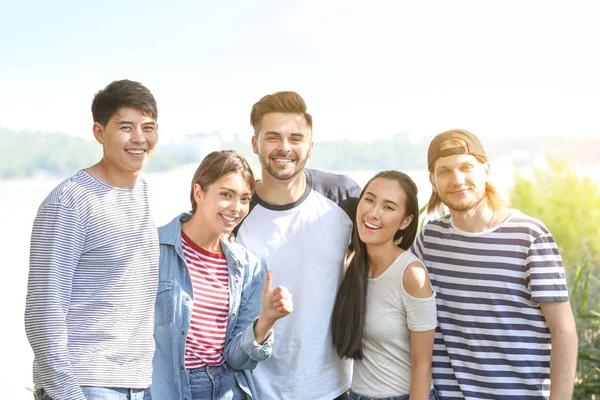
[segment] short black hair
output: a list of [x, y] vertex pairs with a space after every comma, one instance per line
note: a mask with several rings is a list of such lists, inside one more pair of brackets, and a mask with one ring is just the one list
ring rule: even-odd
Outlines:
[[97, 92], [94, 97], [91, 108], [94, 121], [99, 123], [105, 127], [113, 116], [122, 108], [131, 108], [139, 110], [146, 116], [156, 120], [158, 116], [158, 111], [156, 101], [151, 92], [144, 86], [141, 83], [129, 80], [118, 80], [111, 83], [103, 89]]

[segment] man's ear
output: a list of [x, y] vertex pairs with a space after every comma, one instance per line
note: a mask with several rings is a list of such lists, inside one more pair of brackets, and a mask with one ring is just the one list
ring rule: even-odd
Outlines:
[[254, 134], [251, 141], [252, 147], [254, 154], [258, 155], [258, 134]]
[[93, 132], [94, 136], [98, 143], [103, 144], [104, 144], [104, 135], [105, 129], [99, 122], [95, 122], [93, 126]]
[[312, 154], [314, 143], [311, 138], [311, 141], [309, 147], [309, 152], [308, 150], [307, 158], [310, 158]]
[[490, 182], [491, 178], [491, 165], [487, 162], [483, 164], [484, 171], [486, 178], [486, 182]]
[[432, 188], [433, 192], [437, 193], [437, 191], [435, 181], [434, 175], [433, 173], [429, 173], [429, 179], [432, 186]]

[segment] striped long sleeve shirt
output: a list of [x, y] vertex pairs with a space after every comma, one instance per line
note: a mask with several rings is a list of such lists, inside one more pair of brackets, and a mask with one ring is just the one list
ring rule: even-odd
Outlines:
[[33, 225], [30, 253], [30, 266], [25, 316], [26, 333], [34, 352], [34, 380], [37, 388], [42, 388], [55, 400], [86, 400], [79, 386], [142, 388], [150, 387], [153, 355], [154, 302], [157, 290], [159, 249], [157, 232], [150, 214], [146, 183], [140, 178], [133, 189], [122, 189], [109, 186], [97, 180], [84, 171], [80, 171], [54, 189], [41, 205]]
[[419, 234], [412, 250], [424, 263], [429, 272], [436, 295], [438, 322], [433, 351], [433, 380], [441, 399], [547, 399], [550, 391], [550, 362], [551, 340], [550, 331], [538, 303], [568, 301], [564, 267], [554, 239], [543, 223], [518, 211], [514, 212], [502, 225], [481, 233], [464, 232], [454, 226], [449, 215], [428, 223]]

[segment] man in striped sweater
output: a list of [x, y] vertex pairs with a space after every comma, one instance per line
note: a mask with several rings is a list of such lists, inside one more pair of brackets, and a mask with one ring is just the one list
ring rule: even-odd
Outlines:
[[113, 82], [95, 95], [92, 105], [94, 138], [103, 146], [103, 157], [97, 164], [79, 171], [56, 187], [41, 204], [33, 226], [30, 251], [30, 266], [25, 315], [26, 332], [35, 356], [33, 371], [37, 399], [70, 400], [148, 400], [152, 373], [154, 313], [154, 303], [157, 290], [159, 249], [156, 228], [150, 215], [146, 183], [137, 176], [153, 153], [157, 140], [157, 105], [151, 92], [138, 82], [123, 80]]
[[426, 264], [436, 293], [438, 318], [433, 357], [433, 381], [441, 399], [571, 399], [577, 355], [577, 339], [574, 320], [568, 298], [564, 269], [558, 249], [551, 234], [543, 223], [514, 209], [507, 208], [490, 181], [490, 169], [485, 152], [478, 138], [465, 130], [452, 130], [437, 135], [428, 148], [428, 162], [432, 192], [427, 212], [442, 211], [446, 205], [450, 214], [425, 224], [411, 250]]

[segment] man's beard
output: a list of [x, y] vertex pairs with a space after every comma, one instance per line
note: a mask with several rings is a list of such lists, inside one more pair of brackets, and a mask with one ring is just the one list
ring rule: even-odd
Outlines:
[[448, 198], [444, 198], [438, 194], [442, 203], [452, 211], [459, 212], [465, 212], [479, 207], [483, 201], [487, 201], [487, 196], [485, 191], [480, 197], [471, 200], [455, 201], [449, 201]]
[[[271, 157], [268, 158], [266, 164], [261, 156], [259, 157], [262, 168], [267, 173], [274, 178], [281, 181], [287, 181], [291, 180], [297, 176], [301, 172], [302, 172], [307, 161], [307, 158], [302, 162], [298, 162], [298, 159], [294, 160], [295, 168], [290, 172], [283, 170], [278, 170], [271, 166], [271, 161]], [[283, 159], [288, 157], [282, 156]], [[278, 158], [276, 156], [272, 158]]]

